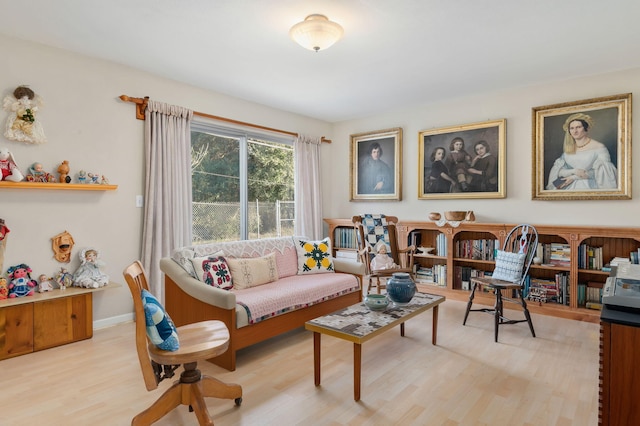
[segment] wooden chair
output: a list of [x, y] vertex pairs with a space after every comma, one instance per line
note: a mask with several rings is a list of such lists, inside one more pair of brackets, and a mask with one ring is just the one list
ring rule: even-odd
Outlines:
[[[365, 274], [368, 281], [366, 292], [369, 295], [373, 282], [377, 288], [377, 293], [380, 294], [382, 289], [386, 288], [385, 284], [387, 279], [391, 277], [393, 273], [400, 272], [406, 272], [413, 276], [415, 246], [411, 245], [404, 249], [399, 248], [397, 229], [398, 218], [394, 216], [374, 215], [361, 215], [352, 217], [352, 221], [357, 235], [359, 260], [365, 265]], [[398, 267], [394, 269], [371, 270], [371, 260], [376, 242], [374, 239], [380, 236], [374, 237], [367, 231], [370, 226], [366, 222], [368, 216], [372, 216], [374, 220], [379, 221], [379, 229], [386, 232], [388, 236], [388, 242], [390, 249], [388, 253]]]
[[[508, 234], [503, 246], [503, 251], [511, 253], [521, 253], [525, 255], [520, 278], [513, 282], [489, 277], [471, 277], [472, 286], [463, 322], [464, 326], [471, 311], [490, 313], [494, 316], [494, 340], [498, 341], [499, 326], [507, 324], [514, 324], [527, 321], [533, 338], [535, 333], [530, 314], [525, 300], [524, 285], [530, 265], [536, 252], [538, 241], [538, 234], [536, 229], [531, 225], [522, 224], [515, 227]], [[482, 308], [472, 309], [475, 292], [481, 287], [494, 291], [495, 297], [495, 304], [493, 308]], [[519, 304], [524, 312], [524, 318], [515, 320], [509, 319], [504, 316], [504, 301]]]
[[158, 420], [179, 405], [188, 405], [190, 411], [194, 411], [200, 425], [213, 425], [203, 397], [213, 397], [225, 399], [233, 399], [238, 407], [242, 401], [242, 389], [240, 385], [223, 383], [217, 379], [203, 375], [197, 368], [197, 361], [213, 358], [225, 352], [229, 344], [229, 331], [223, 322], [215, 320], [196, 323], [177, 328], [180, 346], [177, 351], [166, 351], [159, 349], [148, 340], [141, 293], [143, 289], [148, 290], [148, 284], [142, 264], [138, 260], [122, 271], [133, 297], [136, 321], [136, 348], [147, 391], [155, 390], [163, 379], [172, 377], [176, 369], [183, 365], [184, 369], [179, 379], [156, 400], [151, 406], [134, 417], [131, 425], [148, 425]]

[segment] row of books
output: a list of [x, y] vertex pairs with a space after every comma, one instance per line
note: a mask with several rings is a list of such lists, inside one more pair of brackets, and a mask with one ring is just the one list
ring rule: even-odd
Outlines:
[[416, 269], [415, 275], [415, 279], [416, 283], [421, 284], [425, 284], [436, 285], [442, 287], [446, 287], [446, 280], [447, 276], [446, 271], [446, 265], [436, 264], [431, 267], [421, 266]]
[[539, 258], [542, 264], [547, 264], [564, 267], [570, 267], [571, 255], [570, 245], [563, 243], [538, 243], [535, 257]]
[[555, 303], [565, 305], [569, 305], [570, 297], [569, 274], [565, 272], [560, 272], [555, 274], [554, 279], [544, 279], [527, 276], [525, 280], [523, 294], [528, 300], [543, 303]]
[[496, 252], [500, 247], [498, 240], [486, 239], [477, 239], [475, 240], [460, 240], [455, 242], [454, 252], [454, 256], [458, 258], [463, 258], [477, 260], [494, 260]]
[[334, 243], [337, 248], [346, 248], [357, 249], [357, 241], [356, 232], [354, 228], [337, 227], [334, 231]]
[[445, 235], [441, 233], [437, 233], [439, 234], [436, 237], [436, 255], [439, 256], [447, 256], [447, 239]]
[[596, 270], [600, 270], [604, 267], [603, 256], [603, 247], [592, 246], [585, 244], [581, 244], [578, 248], [578, 268], [583, 269]]

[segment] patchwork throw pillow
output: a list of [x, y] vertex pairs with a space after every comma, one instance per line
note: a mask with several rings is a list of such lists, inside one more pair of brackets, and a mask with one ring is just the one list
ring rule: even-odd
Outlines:
[[523, 267], [526, 255], [525, 253], [515, 253], [498, 250], [495, 260], [495, 268], [492, 275], [492, 278], [515, 283], [518, 283], [522, 277]]
[[331, 242], [328, 237], [320, 241], [310, 241], [306, 239], [299, 238], [295, 238], [298, 261], [298, 274], [330, 273], [335, 272], [331, 250]]
[[197, 279], [208, 285], [226, 290], [233, 288], [232, 276], [227, 261], [224, 256], [219, 255], [215, 256], [202, 257], [190, 259], [196, 275]]
[[176, 328], [171, 319], [160, 302], [152, 294], [146, 290], [142, 290], [141, 295], [145, 315], [146, 329], [147, 334], [152, 343], [160, 349], [168, 351], [175, 351], [179, 349], [179, 341]]
[[278, 275], [275, 252], [265, 256], [256, 258], [227, 258], [227, 260], [233, 280], [233, 289], [244, 289], [272, 282], [278, 280]]

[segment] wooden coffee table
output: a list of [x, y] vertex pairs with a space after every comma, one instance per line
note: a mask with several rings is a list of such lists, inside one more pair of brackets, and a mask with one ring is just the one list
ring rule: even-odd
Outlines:
[[411, 318], [430, 309], [433, 309], [432, 334], [432, 344], [436, 346], [437, 332], [438, 305], [445, 301], [445, 297], [424, 293], [417, 293], [408, 305], [395, 307], [392, 303], [385, 311], [372, 311], [362, 303], [356, 304], [333, 313], [312, 320], [305, 323], [305, 328], [314, 333], [314, 377], [316, 386], [320, 386], [321, 333], [354, 342], [354, 400], [359, 402], [361, 391], [361, 366], [362, 354], [361, 345], [366, 341], [394, 327], [399, 324], [401, 336], [405, 334], [404, 322]]

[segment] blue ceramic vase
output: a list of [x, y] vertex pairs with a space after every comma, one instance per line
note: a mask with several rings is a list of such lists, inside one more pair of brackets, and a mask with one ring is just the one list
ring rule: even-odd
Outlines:
[[389, 279], [386, 285], [387, 293], [388, 296], [391, 301], [398, 305], [404, 305], [409, 303], [415, 294], [416, 290], [416, 285], [408, 273], [400, 272], [392, 273], [392, 278]]

